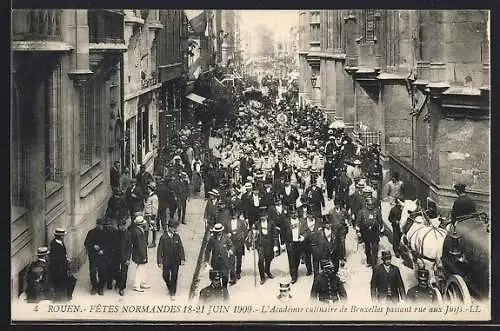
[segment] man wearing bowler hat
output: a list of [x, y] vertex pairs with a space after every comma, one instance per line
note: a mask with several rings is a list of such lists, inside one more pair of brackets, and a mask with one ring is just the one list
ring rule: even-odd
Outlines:
[[258, 267], [261, 280], [261, 284], [264, 284], [266, 277], [270, 279], [274, 278], [270, 271], [271, 262], [279, 248], [279, 235], [273, 220], [269, 219], [267, 215], [267, 207], [262, 205], [259, 209], [260, 213], [260, 219], [255, 223], [256, 235], [256, 245], [258, 256]]
[[157, 252], [157, 264], [159, 268], [162, 268], [162, 275], [167, 287], [171, 300], [174, 301], [177, 289], [177, 285], [179, 266], [185, 264], [185, 254], [181, 238], [177, 232], [177, 228], [179, 224], [177, 220], [171, 220], [167, 230], [162, 235], [159, 242]]
[[120, 297], [124, 295], [124, 291], [126, 287], [127, 282], [128, 270], [130, 264], [130, 260], [132, 255], [132, 245], [131, 232], [127, 228], [127, 220], [120, 220], [118, 223], [118, 231], [116, 232], [115, 251], [115, 255], [114, 259], [116, 262], [115, 276], [116, 282], [116, 286], [119, 292]]
[[339, 277], [337, 275], [337, 270], [331, 260], [327, 259], [322, 259], [320, 263], [321, 270], [315, 279], [314, 279], [310, 294], [311, 300], [317, 300], [323, 303], [329, 304], [333, 304], [339, 301], [347, 301], [347, 294], [343, 284]]
[[37, 260], [34, 261], [29, 265], [26, 277], [27, 285], [26, 294], [27, 302], [32, 303], [37, 303], [43, 300], [50, 300], [52, 297], [52, 290], [51, 286], [49, 282], [48, 269], [48, 263], [47, 258], [49, 254], [49, 250], [48, 247], [39, 247], [37, 250]]
[[437, 303], [438, 299], [436, 292], [436, 290], [432, 289], [429, 285], [429, 270], [421, 268], [417, 270], [417, 274], [418, 284], [408, 290], [407, 295], [408, 300], [417, 303]]
[[84, 245], [86, 249], [89, 261], [89, 271], [91, 286], [91, 294], [99, 293], [99, 295], [104, 295], [103, 291], [106, 281], [106, 265], [104, 257], [104, 245], [107, 238], [106, 237], [103, 228], [104, 219], [98, 218], [96, 222], [96, 227], [88, 231], [86, 238], [85, 237]]
[[49, 248], [49, 279], [51, 280], [54, 291], [54, 301], [62, 301], [71, 300], [73, 291], [76, 284], [76, 279], [69, 275], [70, 270], [69, 265], [70, 260], [67, 255], [67, 251], [64, 242], [64, 238], [66, 234], [66, 230], [62, 228], [56, 228], [54, 231], [54, 238], [51, 242]]
[[227, 287], [229, 280], [232, 263], [234, 263], [234, 247], [232, 242], [228, 235], [224, 233], [224, 226], [220, 223], [216, 223], [211, 230], [212, 234], [208, 241], [205, 253], [205, 263], [207, 268], [210, 261], [211, 270], [219, 270], [222, 274], [222, 282], [224, 287]]
[[390, 251], [382, 251], [381, 255], [382, 263], [376, 266], [373, 270], [372, 276], [370, 284], [372, 300], [381, 301], [386, 301], [396, 303], [405, 298], [405, 291], [403, 282], [399, 268], [391, 263], [392, 255]]

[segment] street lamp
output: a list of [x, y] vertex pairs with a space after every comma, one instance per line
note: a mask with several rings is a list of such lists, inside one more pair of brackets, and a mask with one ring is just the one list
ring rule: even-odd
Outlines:
[[315, 73], [312, 73], [310, 80], [311, 80], [311, 84], [313, 88], [316, 86], [317, 78]]

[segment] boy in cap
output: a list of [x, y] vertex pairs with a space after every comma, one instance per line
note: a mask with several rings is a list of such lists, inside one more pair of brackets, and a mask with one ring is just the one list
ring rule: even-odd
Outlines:
[[177, 285], [179, 266], [185, 264], [185, 254], [181, 238], [177, 232], [178, 222], [174, 220], [171, 220], [167, 230], [162, 235], [159, 242], [157, 252], [157, 266], [163, 270], [162, 275], [167, 287], [171, 300], [174, 301], [177, 289]]
[[429, 286], [429, 270], [422, 268], [417, 270], [417, 276], [418, 284], [408, 290], [407, 295], [407, 299], [415, 303], [434, 303], [438, 302], [438, 297], [436, 293], [437, 290], [434, 289]]
[[393, 265], [391, 262], [392, 255], [390, 251], [382, 251], [381, 255], [382, 263], [376, 266], [373, 270], [371, 281], [370, 283], [372, 300], [386, 300], [393, 303], [396, 303], [405, 298], [405, 291], [403, 281], [398, 267]]
[[200, 291], [199, 299], [199, 303], [203, 304], [226, 302], [229, 300], [229, 293], [227, 287], [223, 286], [223, 272], [216, 270], [210, 270], [209, 275], [210, 280], [211, 284]]
[[29, 266], [26, 276], [27, 287], [26, 292], [27, 302], [32, 303], [37, 303], [43, 300], [47, 300], [51, 299], [52, 293], [52, 289], [48, 279], [48, 264], [47, 257], [49, 253], [48, 247], [39, 247], [37, 250], [37, 260], [33, 261]]
[[339, 277], [337, 275], [337, 270], [332, 262], [326, 258], [320, 261], [321, 270], [315, 279], [314, 279], [310, 294], [311, 300], [317, 300], [324, 303], [333, 304], [339, 301], [347, 301], [347, 294], [343, 284]]

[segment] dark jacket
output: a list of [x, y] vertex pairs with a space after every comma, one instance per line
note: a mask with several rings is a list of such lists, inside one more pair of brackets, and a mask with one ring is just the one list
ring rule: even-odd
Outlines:
[[[96, 227], [90, 230], [89, 230], [85, 239], [84, 243], [90, 262], [92, 262], [103, 257], [97, 253], [104, 248], [104, 244], [106, 237], [103, 230]], [[94, 247], [94, 245], [98, 245], [100, 249], [96, 250]]]
[[324, 165], [324, 178], [327, 182], [328, 181], [332, 180], [335, 176], [335, 168], [336, 166], [332, 159], [331, 163], [330, 161], [326, 161]]
[[318, 187], [316, 186], [312, 186], [305, 191], [303, 195], [306, 199], [308, 205], [310, 205], [315, 212], [321, 212], [321, 207], [325, 207], [325, 203], [323, 194], [322, 190]]
[[279, 245], [279, 234], [276, 228], [274, 221], [268, 218], [267, 229], [267, 234], [264, 234], [262, 224], [260, 220], [255, 223], [257, 231], [256, 243], [257, 249], [261, 254], [268, 255], [274, 255], [274, 250], [273, 252], [274, 247]]
[[342, 282], [339, 277], [335, 274], [328, 274], [321, 270], [315, 279], [314, 279], [310, 295], [312, 299], [316, 299], [322, 302], [327, 302], [331, 301], [335, 302], [340, 300], [345, 301], [347, 300], [347, 294]]
[[286, 194], [286, 191], [285, 186], [283, 189], [280, 194], [281, 194], [282, 198], [282, 203], [284, 207], [288, 207], [291, 205], [296, 205], [296, 201], [299, 197], [299, 192], [297, 188], [298, 187], [292, 186], [291, 185], [290, 194]]
[[255, 221], [258, 219], [259, 215], [259, 207], [260, 206], [262, 206], [266, 205], [261, 196], [259, 195], [259, 206], [257, 206], [254, 205], [253, 191], [242, 196], [242, 203], [243, 213], [246, 219], [250, 220], [251, 221]]
[[115, 234], [115, 246], [114, 250], [116, 262], [123, 263], [130, 260], [131, 258], [133, 246], [132, 243], [131, 232], [127, 230], [122, 231], [118, 230]]
[[210, 228], [214, 226], [217, 221], [218, 215], [218, 211], [217, 202], [214, 206], [214, 203], [212, 199], [209, 199], [206, 204], [205, 210], [204, 213], [204, 219], [207, 220], [208, 225]]
[[407, 299], [412, 302], [417, 303], [436, 303], [438, 299], [435, 290], [434, 291], [431, 287], [423, 288], [422, 288], [417, 285], [408, 290], [407, 295]]
[[130, 208], [133, 212], [138, 211], [145, 209], [144, 208], [144, 199], [145, 195], [143, 190], [141, 189], [139, 185], [136, 184], [135, 186], [133, 185], [130, 186], [126, 193], [126, 199], [129, 210]]
[[472, 214], [476, 212], [476, 206], [474, 202], [471, 198], [466, 195], [461, 195], [454, 201], [451, 212], [451, 217], [452, 221], [454, 221], [459, 217], [468, 215]]
[[380, 233], [383, 228], [383, 223], [381, 213], [379, 209], [368, 210], [367, 208], [363, 208], [357, 215], [356, 223], [359, 227], [361, 235], [365, 241], [378, 242], [380, 239]]
[[284, 177], [288, 175], [288, 165], [284, 162], [282, 162], [282, 168], [280, 171], [279, 162], [277, 162], [274, 167], [273, 172], [274, 179], [275, 181], [282, 177]]
[[211, 285], [209, 285], [201, 290], [200, 292], [199, 303], [204, 304], [226, 302], [229, 300], [229, 293], [227, 288], [226, 287], [216, 288]]
[[118, 195], [114, 194], [108, 201], [107, 209], [105, 215], [105, 216], [118, 221], [126, 219], [130, 216], [129, 215], [128, 207], [126, 199], [124, 195]]
[[370, 285], [371, 289], [371, 294], [372, 300], [388, 299], [391, 301], [398, 301], [405, 297], [405, 291], [403, 281], [400, 272], [399, 268], [391, 264], [388, 272], [387, 273], [382, 263], [374, 268], [372, 276]]
[[338, 261], [339, 253], [339, 238], [337, 233], [332, 230], [330, 236], [330, 242], [327, 238], [324, 231], [320, 230], [313, 234], [311, 237], [312, 255], [318, 260], [327, 259], [333, 261], [335, 266]]
[[39, 259], [32, 262], [29, 266], [26, 275], [26, 280], [27, 286], [26, 291], [27, 301], [31, 303], [37, 303], [43, 300], [50, 300], [52, 296], [52, 289], [51, 285], [49, 281], [48, 268], [48, 262]]
[[224, 231], [229, 237], [233, 244], [234, 248], [234, 255], [245, 255], [245, 239], [248, 233], [248, 223], [244, 220], [238, 218], [237, 223], [236, 229], [233, 230], [231, 227], [231, 219], [227, 220], [224, 224]]
[[62, 245], [58, 243], [53, 239], [50, 244], [49, 251], [50, 249], [49, 258], [49, 268], [48, 266], [49, 274], [49, 278], [54, 286], [58, 286], [57, 287], [65, 285], [68, 277], [69, 267], [67, 259], [67, 252], [63, 241]]
[[347, 217], [347, 213], [343, 210], [340, 210], [338, 213], [336, 209], [333, 209], [327, 216], [326, 214], [327, 219], [332, 225], [332, 230], [335, 231], [341, 236], [345, 237], [348, 232], [348, 226], [346, 221], [348, 216]]
[[390, 210], [389, 214], [388, 219], [390, 223], [400, 223], [401, 219], [402, 211], [402, 206], [398, 205], [394, 205]]
[[120, 186], [120, 172], [113, 166], [110, 171], [110, 183], [112, 188], [119, 188]]
[[226, 234], [222, 234], [220, 240], [216, 238], [216, 236], [212, 235], [209, 240], [205, 252], [205, 261], [207, 264], [210, 260], [210, 264], [214, 270], [219, 270], [225, 274], [229, 274], [228, 273], [231, 267], [229, 251], [231, 250], [234, 254], [234, 249], [233, 244], [230, 238]]
[[185, 261], [185, 254], [181, 238], [177, 233], [173, 234], [171, 238], [168, 233], [164, 232], [161, 237], [158, 245], [157, 252], [157, 264], [170, 265], [180, 265], [181, 261]]
[[147, 245], [146, 236], [144, 230], [138, 226], [134, 224], [128, 227], [131, 234], [132, 248], [132, 261], [137, 264], [145, 264], [148, 262]]

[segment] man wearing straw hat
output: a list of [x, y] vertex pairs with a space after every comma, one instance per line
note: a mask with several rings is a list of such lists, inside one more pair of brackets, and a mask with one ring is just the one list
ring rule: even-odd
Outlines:
[[134, 220], [129, 229], [131, 233], [132, 249], [132, 261], [136, 264], [133, 290], [139, 292], [144, 292], [144, 289], [147, 289], [151, 287], [146, 281], [147, 264], [148, 260], [147, 238], [146, 235], [147, 223], [143, 216], [139, 212], [134, 215]]
[[47, 259], [49, 252], [48, 247], [39, 247], [37, 250], [37, 260], [34, 261], [29, 265], [26, 277], [27, 285], [26, 294], [27, 302], [32, 303], [37, 303], [43, 300], [47, 300], [51, 299], [51, 291], [52, 289], [48, 277], [48, 263]]
[[76, 278], [68, 276], [70, 271], [69, 266], [70, 259], [67, 256], [67, 251], [63, 240], [66, 234], [66, 230], [62, 228], [56, 228], [54, 231], [54, 238], [51, 242], [49, 247], [49, 277], [55, 292], [54, 301], [62, 301], [71, 300], [72, 295], [76, 282]]
[[205, 226], [212, 228], [215, 224], [217, 222], [217, 218], [218, 206], [220, 195], [218, 191], [219, 190], [213, 189], [208, 192], [208, 196], [209, 198], [206, 205], [204, 213]]
[[224, 287], [227, 287], [229, 280], [231, 268], [234, 263], [234, 247], [232, 242], [228, 235], [224, 233], [224, 226], [220, 223], [216, 223], [211, 230], [212, 234], [208, 241], [205, 253], [205, 264], [207, 268], [209, 261], [213, 271], [214, 270], [222, 271], [222, 282]]

